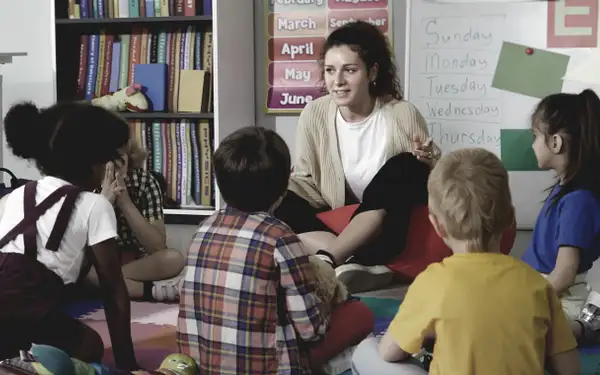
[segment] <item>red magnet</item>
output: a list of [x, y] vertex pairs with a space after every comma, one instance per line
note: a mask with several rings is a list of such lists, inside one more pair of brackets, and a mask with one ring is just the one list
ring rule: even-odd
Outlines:
[[526, 52], [527, 55], [532, 55], [534, 52], [533, 48], [527, 48], [525, 52]]

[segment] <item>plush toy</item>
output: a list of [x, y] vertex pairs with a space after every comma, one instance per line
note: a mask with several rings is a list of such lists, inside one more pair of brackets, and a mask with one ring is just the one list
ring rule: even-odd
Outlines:
[[35, 371], [39, 375], [148, 375], [195, 375], [199, 372], [195, 361], [190, 357], [183, 354], [172, 354], [166, 357], [161, 364], [159, 369], [151, 371], [140, 370], [131, 372], [112, 369], [100, 364], [95, 363], [89, 364], [74, 358], [70, 358], [63, 350], [51, 346], [34, 344], [29, 352], [21, 352], [21, 360], [30, 363]]
[[309, 259], [312, 266], [315, 272], [317, 280], [317, 294], [318, 296], [324, 304], [324, 309], [329, 309], [329, 313], [337, 306], [348, 299], [348, 291], [344, 284], [336, 277], [335, 270], [324, 260], [316, 256], [310, 256]]
[[63, 350], [47, 345], [39, 345], [33, 344], [29, 352], [21, 352], [21, 359], [30, 363], [38, 375], [124, 375], [128, 373], [111, 369], [99, 364], [89, 364], [74, 358], [69, 357]]
[[135, 371], [131, 373], [134, 375], [194, 375], [198, 374], [198, 368], [194, 360], [189, 356], [182, 354], [171, 354], [165, 358], [161, 364], [159, 369], [151, 371]]
[[196, 375], [199, 371], [195, 361], [190, 357], [186, 355], [182, 354], [171, 354], [165, 358], [160, 367], [162, 369], [169, 369], [174, 372], [178, 375]]
[[121, 89], [115, 93], [92, 99], [90, 104], [101, 107], [110, 111], [119, 112], [127, 111], [132, 112], [143, 112], [148, 110], [149, 106], [148, 100], [142, 92], [142, 86], [139, 84], [133, 84], [131, 86]]

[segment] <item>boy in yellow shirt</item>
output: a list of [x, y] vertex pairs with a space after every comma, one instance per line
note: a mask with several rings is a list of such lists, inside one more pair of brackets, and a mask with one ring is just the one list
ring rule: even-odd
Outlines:
[[[579, 375], [580, 367], [575, 338], [555, 292], [546, 279], [522, 261], [500, 253], [500, 239], [502, 232], [512, 224], [514, 213], [506, 169], [495, 155], [483, 149], [460, 149], [442, 158], [432, 171], [428, 182], [430, 219], [437, 232], [453, 251], [453, 255], [440, 263], [430, 265], [412, 284], [395, 318], [381, 340], [371, 338], [360, 344], [355, 352], [353, 362], [355, 373], [362, 375], [413, 374], [427, 374], [411, 360], [411, 355], [419, 352], [426, 338], [435, 336], [436, 342], [429, 374], [493, 375], [518, 374], [526, 375], [543, 374], [545, 369], [556, 375]], [[370, 356], [371, 362], [361, 360]]]

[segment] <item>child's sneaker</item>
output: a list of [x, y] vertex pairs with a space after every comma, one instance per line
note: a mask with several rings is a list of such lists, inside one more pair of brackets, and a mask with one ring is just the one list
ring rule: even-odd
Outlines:
[[315, 255], [315, 256], [324, 261], [328, 264], [333, 268], [335, 268], [335, 261], [332, 255], [328, 252], [324, 250], [318, 250]]
[[370, 291], [383, 288], [390, 285], [393, 280], [393, 273], [388, 267], [379, 265], [375, 266], [367, 266], [356, 263], [351, 260], [350, 261], [336, 268], [336, 274], [339, 280], [346, 285], [349, 293], [357, 293]]
[[591, 291], [585, 305], [576, 321], [582, 326], [582, 334], [579, 340], [581, 346], [595, 345], [600, 343], [600, 294], [594, 291]]
[[172, 278], [165, 280], [155, 281], [152, 289], [152, 293], [155, 300], [163, 302], [174, 302], [179, 301], [180, 291], [183, 280], [183, 272], [178, 275]]

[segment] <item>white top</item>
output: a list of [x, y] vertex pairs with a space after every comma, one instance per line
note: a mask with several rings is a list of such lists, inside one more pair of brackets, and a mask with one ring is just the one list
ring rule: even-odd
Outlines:
[[377, 102], [373, 111], [368, 117], [361, 121], [357, 122], [347, 122], [342, 116], [338, 108], [336, 119], [336, 125], [341, 159], [346, 180], [350, 188], [359, 201], [362, 201], [364, 190], [387, 160], [386, 143], [387, 145], [387, 125], [379, 102]]
[[[85, 245], [92, 246], [117, 236], [116, 219], [114, 209], [108, 200], [102, 195], [82, 191], [77, 200], [64, 236], [57, 252], [44, 249], [47, 242], [65, 198], [61, 199], [41, 216], [37, 222], [37, 233], [38, 261], [62, 278], [65, 284], [76, 282], [83, 262]], [[4, 210], [0, 219], [0, 239], [24, 218], [24, 187], [20, 187], [3, 199]], [[66, 185], [66, 181], [53, 177], [45, 177], [38, 181], [36, 195], [36, 205], [61, 186]], [[7, 244], [0, 252], [24, 254], [23, 235], [18, 235], [15, 239]]]

